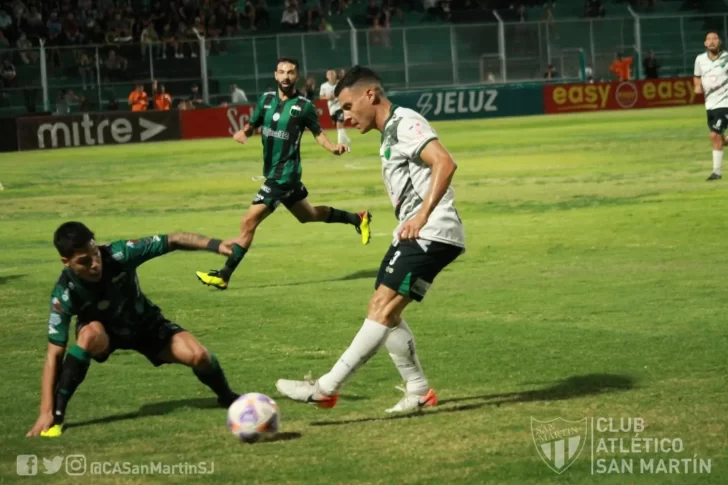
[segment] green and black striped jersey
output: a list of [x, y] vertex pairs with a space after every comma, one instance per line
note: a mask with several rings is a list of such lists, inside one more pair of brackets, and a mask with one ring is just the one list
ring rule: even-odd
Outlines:
[[250, 121], [251, 125], [255, 128], [261, 128], [264, 159], [263, 175], [270, 180], [274, 180], [281, 184], [300, 181], [302, 171], [300, 153], [300, 142], [304, 131], [307, 127], [316, 137], [322, 132], [315, 107], [311, 101], [297, 93], [292, 97], [286, 100], [280, 99], [277, 92], [269, 92], [262, 95], [258, 102]]

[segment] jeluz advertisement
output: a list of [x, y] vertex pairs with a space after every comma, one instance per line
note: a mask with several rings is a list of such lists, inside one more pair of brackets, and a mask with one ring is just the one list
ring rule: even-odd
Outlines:
[[609, 110], [638, 109], [703, 104], [704, 96], [695, 92], [692, 78], [675, 78], [588, 84], [571, 84], [549, 85], [544, 86], [544, 105], [546, 114]]

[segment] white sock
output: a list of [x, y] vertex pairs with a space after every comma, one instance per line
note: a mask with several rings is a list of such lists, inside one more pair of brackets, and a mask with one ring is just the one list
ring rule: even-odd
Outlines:
[[394, 363], [403, 379], [406, 383], [406, 389], [408, 393], [419, 395], [425, 395], [429, 389], [429, 384], [425, 376], [416, 353], [415, 340], [406, 322], [402, 320], [398, 327], [391, 329], [385, 341], [385, 345]]
[[338, 143], [347, 143], [350, 141], [346, 133], [344, 128], [339, 128], [338, 127], [337, 132]]
[[722, 168], [723, 154], [723, 150], [713, 150], [713, 173], [718, 174], [716, 175], [721, 175]]
[[372, 320], [366, 319], [364, 323], [348, 348], [342, 355], [330, 371], [318, 380], [319, 390], [323, 393], [329, 395], [335, 394], [341, 387], [347, 378], [352, 374], [372, 356], [376, 353], [389, 332], [388, 327]]

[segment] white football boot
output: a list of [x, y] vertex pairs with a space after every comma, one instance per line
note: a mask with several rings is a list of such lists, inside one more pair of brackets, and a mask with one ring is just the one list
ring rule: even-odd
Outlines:
[[295, 380], [279, 379], [276, 383], [276, 387], [280, 393], [295, 401], [303, 402], [315, 405], [322, 408], [333, 408], [336, 404], [339, 397], [338, 393], [330, 396], [325, 394], [320, 391], [317, 380], [313, 380], [306, 376], [306, 380]]
[[430, 407], [437, 405], [438, 401], [437, 395], [433, 389], [429, 389], [426, 394], [420, 395], [407, 392], [405, 388], [397, 386], [396, 388], [405, 394], [403, 398], [393, 407], [385, 410], [388, 413], [392, 413], [414, 411]]

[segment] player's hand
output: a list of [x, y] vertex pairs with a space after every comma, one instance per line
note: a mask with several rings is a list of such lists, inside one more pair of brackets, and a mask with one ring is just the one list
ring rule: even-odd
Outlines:
[[235, 239], [231, 239], [229, 240], [223, 241], [220, 245], [218, 251], [218, 253], [224, 256], [228, 256], [232, 255], [232, 248], [236, 241]]
[[234, 134], [233, 139], [237, 142], [241, 144], [246, 144], [248, 139], [248, 137], [245, 131], [245, 129], [241, 129]]
[[399, 240], [404, 240], [415, 239], [419, 238], [420, 231], [427, 221], [426, 218], [419, 215], [417, 215], [411, 219], [407, 221], [400, 227], [398, 235]]
[[30, 431], [26, 435], [26, 437], [31, 437], [39, 435], [43, 431], [47, 431], [53, 424], [54, 420], [52, 412], [46, 413], [41, 413], [38, 418], [36, 422]]
[[348, 145], [344, 144], [336, 144], [331, 151], [334, 155], [340, 155], [342, 154], [350, 151], [350, 147]]

